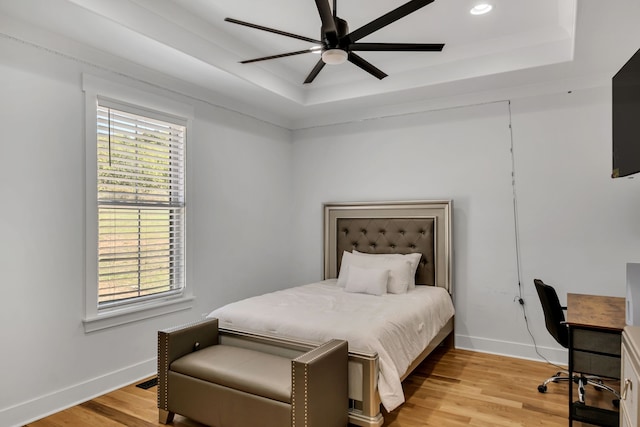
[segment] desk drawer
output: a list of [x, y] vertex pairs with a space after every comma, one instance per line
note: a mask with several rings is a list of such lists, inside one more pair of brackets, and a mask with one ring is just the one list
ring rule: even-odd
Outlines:
[[620, 377], [620, 358], [616, 356], [612, 356], [587, 352], [578, 350], [573, 350], [572, 354], [573, 360], [572, 370], [579, 373], [588, 374], [605, 377], [619, 379]]
[[638, 388], [640, 385], [636, 364], [633, 359], [633, 356], [625, 341], [622, 359], [622, 377], [621, 381], [622, 395], [621, 404], [620, 408], [622, 413], [621, 420], [627, 419], [628, 424], [636, 427], [638, 420], [638, 410], [640, 406], [638, 402], [639, 394]]
[[572, 343], [573, 348], [577, 350], [581, 350], [620, 356], [621, 352], [621, 334], [587, 329], [573, 328]]

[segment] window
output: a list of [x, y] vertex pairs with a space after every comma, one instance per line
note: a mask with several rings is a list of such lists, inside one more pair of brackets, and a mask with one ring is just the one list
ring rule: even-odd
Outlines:
[[187, 286], [186, 253], [186, 140], [193, 112], [189, 107], [166, 98], [83, 74], [83, 89], [85, 93], [86, 129], [86, 258], [85, 331], [89, 332], [168, 313], [191, 308], [192, 294]]
[[123, 305], [151, 298], [163, 297], [181, 292], [184, 287], [184, 152], [185, 126], [174, 123], [124, 111], [113, 104], [99, 98], [97, 112], [97, 190], [98, 214], [98, 308]]

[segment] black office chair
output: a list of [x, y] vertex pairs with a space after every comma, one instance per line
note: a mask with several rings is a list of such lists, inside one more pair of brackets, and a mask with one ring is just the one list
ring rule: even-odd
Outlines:
[[[557, 342], [565, 348], [569, 347], [569, 335], [567, 326], [565, 323], [564, 311], [566, 307], [561, 306], [555, 289], [538, 279], [534, 279], [534, 283], [543, 309], [546, 327], [548, 331], [554, 338]], [[538, 388], [539, 393], [545, 393], [547, 390], [547, 385], [552, 382], [568, 381], [572, 380], [579, 385], [579, 396], [580, 402], [584, 403], [585, 384], [589, 384], [593, 386], [598, 390], [607, 390], [614, 394], [617, 398], [613, 400], [614, 406], [619, 403], [620, 396], [616, 390], [605, 384], [599, 377], [580, 374], [574, 374], [574, 378], [570, 378], [567, 371], [559, 371], [553, 376], [544, 381]]]

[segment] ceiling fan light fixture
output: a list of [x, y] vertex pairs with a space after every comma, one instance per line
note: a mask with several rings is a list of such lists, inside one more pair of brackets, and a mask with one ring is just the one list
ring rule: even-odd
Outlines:
[[469, 11], [473, 15], [481, 15], [485, 14], [489, 12], [493, 9], [492, 5], [488, 3], [478, 3]]
[[313, 46], [308, 50], [312, 51], [310, 52], [316, 54], [321, 54], [322, 52], [322, 46], [318, 45], [314, 46]]
[[322, 59], [325, 64], [334, 65], [338, 65], [344, 63], [348, 58], [348, 54], [345, 50], [339, 49], [326, 49], [322, 54]]

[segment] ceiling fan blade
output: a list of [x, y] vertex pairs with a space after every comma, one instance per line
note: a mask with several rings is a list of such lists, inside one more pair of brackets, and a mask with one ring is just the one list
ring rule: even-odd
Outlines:
[[348, 60], [355, 65], [359, 67], [365, 71], [371, 74], [375, 77], [381, 80], [387, 76], [387, 74], [383, 72], [361, 57], [353, 52], [349, 52], [348, 56]]
[[307, 77], [303, 84], [306, 84], [311, 83], [316, 78], [320, 71], [324, 68], [325, 64], [323, 60], [321, 58], [318, 62]]
[[355, 42], [368, 35], [402, 18], [429, 4], [435, 0], [412, 0], [403, 5], [359, 28], [347, 35], [350, 38], [351, 42]]
[[231, 18], [225, 18], [225, 21], [236, 24], [256, 29], [273, 33], [280, 35], [297, 39], [317, 44], [321, 44], [323, 43], [319, 40], [314, 39], [278, 30], [247, 22], [238, 20]]
[[338, 42], [337, 28], [335, 22], [334, 17], [329, 4], [329, 0], [315, 0], [316, 5], [322, 22], [322, 32], [325, 38], [328, 45], [332, 47], [336, 46]]
[[279, 58], [297, 55], [313, 52], [313, 49], [307, 49], [305, 50], [297, 51], [279, 54], [263, 57], [246, 60], [240, 61], [240, 63], [244, 64]]
[[429, 44], [407, 43], [354, 43], [349, 46], [349, 50], [354, 51], [432, 51], [437, 52], [442, 51], [444, 44]]

